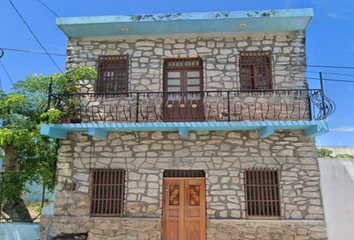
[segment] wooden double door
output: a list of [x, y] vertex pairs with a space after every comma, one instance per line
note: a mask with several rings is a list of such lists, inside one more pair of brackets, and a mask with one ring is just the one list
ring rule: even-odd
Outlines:
[[163, 198], [163, 240], [206, 240], [206, 211], [205, 188], [205, 178], [165, 178], [163, 187], [164, 191]]

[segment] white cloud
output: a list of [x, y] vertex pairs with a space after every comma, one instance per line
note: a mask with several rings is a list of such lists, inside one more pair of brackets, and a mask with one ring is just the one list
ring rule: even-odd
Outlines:
[[333, 19], [340, 20], [349, 20], [348, 17], [344, 16], [343, 13], [338, 13], [330, 12], [325, 13], [328, 14], [326, 15]]
[[354, 127], [339, 127], [341, 128], [336, 128], [330, 129], [331, 131], [338, 132], [354, 132]]
[[335, 0], [337, 1], [331, 0], [310, 0], [311, 2], [315, 7], [315, 8], [322, 9], [321, 11], [325, 14], [330, 18], [337, 20], [342, 20], [352, 22], [353, 20], [354, 0]]

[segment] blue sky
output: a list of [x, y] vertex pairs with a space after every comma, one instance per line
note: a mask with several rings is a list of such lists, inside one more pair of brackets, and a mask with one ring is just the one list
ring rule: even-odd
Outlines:
[[[354, 0], [266, 0], [250, 0], [246, 1], [234, 0], [181, 0], [177, 1], [155, 0], [138, 0], [122, 1], [102, 0], [98, 1], [88, 0], [41, 0], [62, 17], [137, 14], [186, 12], [257, 10], [297, 8], [315, 8], [315, 17], [307, 33], [307, 44], [308, 64], [317, 65], [354, 66]], [[331, 132], [316, 139], [317, 143], [323, 146], [354, 146], [354, 83], [326, 82], [325, 83], [325, 94], [337, 103], [337, 111], [329, 119]], [[65, 54], [67, 38], [55, 25], [55, 16], [49, 11], [37, 0], [12, 0], [35, 33], [49, 52]], [[0, 47], [7, 48], [42, 50], [11, 6], [8, 0], [0, 0]], [[58, 71], [46, 55], [7, 51], [1, 60], [14, 82], [21, 80], [26, 76], [33, 73], [51, 74]], [[354, 74], [354, 69], [308, 68], [308, 77], [318, 77], [318, 73], [313, 72], [323, 71], [325, 78], [354, 80], [354, 76], [329, 75], [325, 73]], [[0, 73], [3, 89], [8, 92], [12, 85], [0, 65]], [[65, 57], [53, 56], [60, 68], [64, 69]], [[319, 82], [315, 80], [308, 80], [310, 88], [319, 88]]]

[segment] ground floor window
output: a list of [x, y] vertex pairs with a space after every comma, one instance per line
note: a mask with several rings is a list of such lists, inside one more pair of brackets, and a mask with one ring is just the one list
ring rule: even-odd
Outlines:
[[280, 198], [279, 177], [279, 170], [273, 169], [267, 169], [257, 170], [251, 169], [253, 170], [245, 170], [244, 173], [245, 195], [246, 203], [246, 211], [247, 217], [252, 218], [280, 218], [281, 216]]
[[121, 217], [123, 216], [124, 204], [125, 173], [125, 169], [92, 169], [91, 176], [91, 204], [90, 215], [94, 217], [110, 217], [114, 216]]

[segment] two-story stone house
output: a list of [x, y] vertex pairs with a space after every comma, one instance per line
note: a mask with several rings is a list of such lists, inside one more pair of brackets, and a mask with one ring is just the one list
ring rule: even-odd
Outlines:
[[40, 240], [71, 234], [88, 234], [88, 239], [156, 239], [173, 240], [236, 239], [282, 239], [286, 240], [327, 239], [314, 137], [329, 131], [325, 118], [332, 112], [330, 100], [324, 97], [322, 89], [308, 89], [305, 73], [306, 67], [305, 32], [313, 17], [312, 9], [285, 10], [170, 14], [61, 18], [57, 20], [58, 27], [68, 36], [67, 69], [77, 66], [91, 66], [98, 70], [98, 79], [81, 81], [81, 94], [50, 96], [61, 101], [72, 99], [79, 103], [76, 117], [80, 119], [80, 123], [42, 125], [41, 134], [62, 139], [58, 157], [58, 165], [53, 216], [41, 217]]

